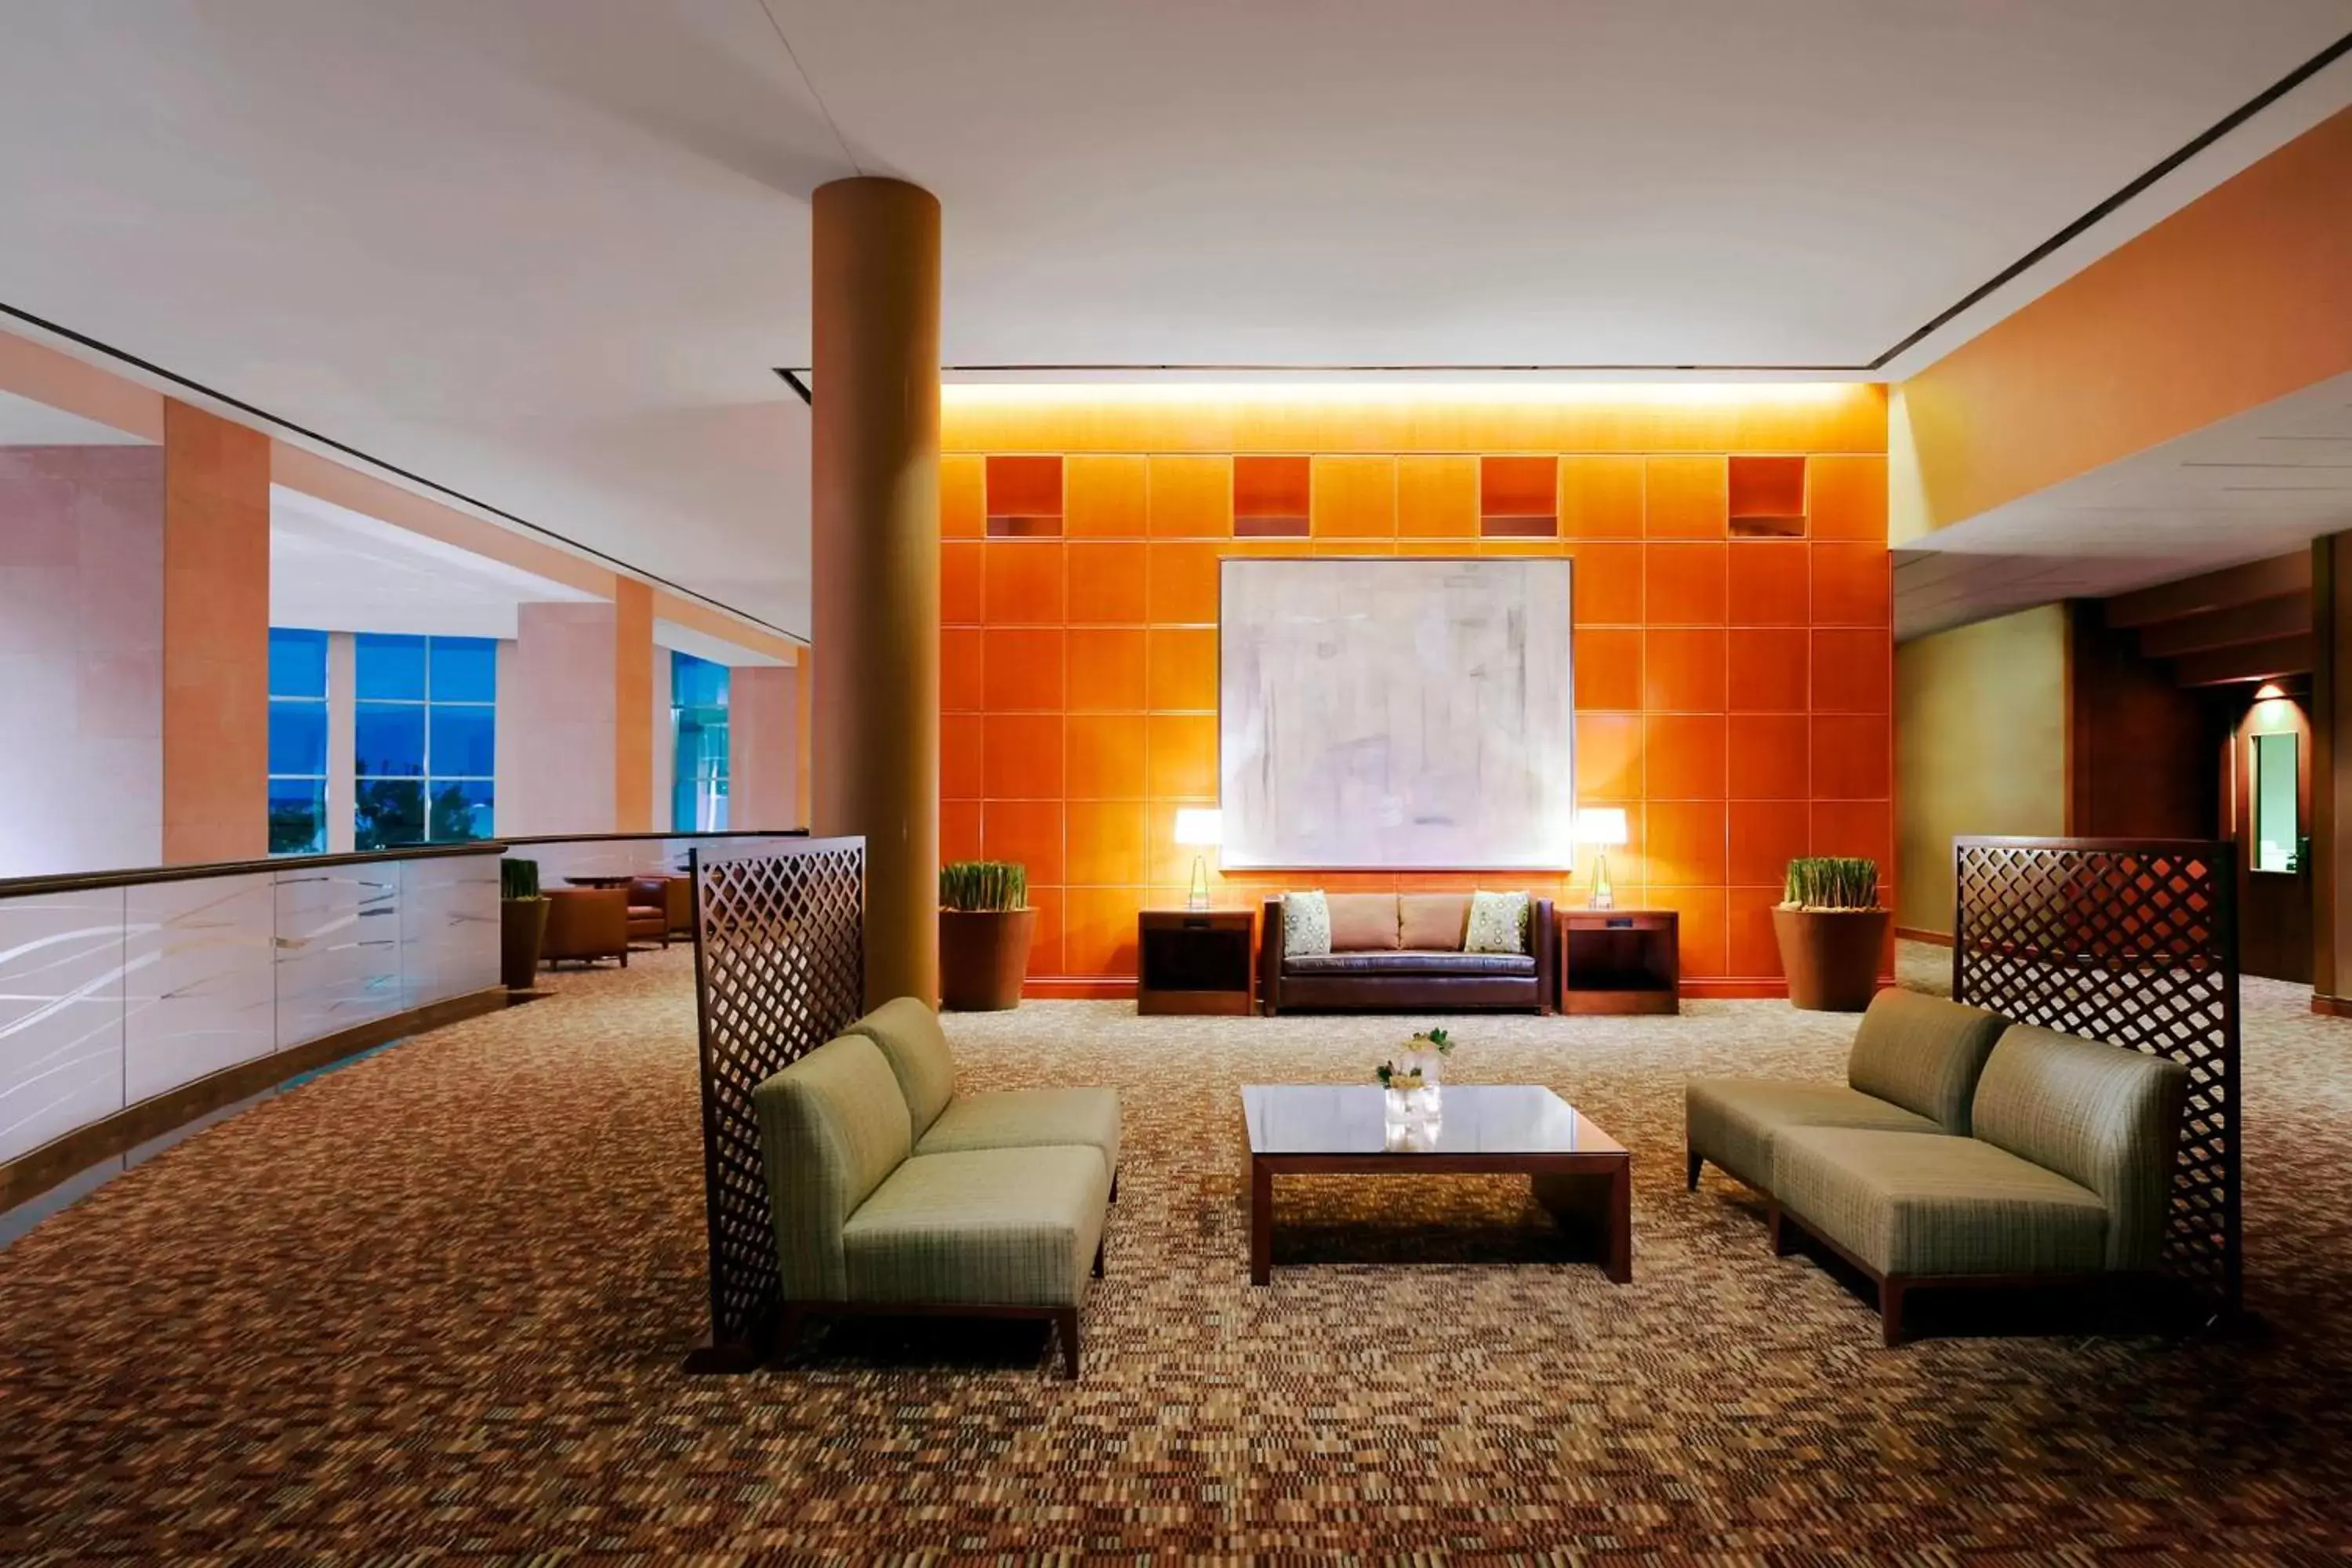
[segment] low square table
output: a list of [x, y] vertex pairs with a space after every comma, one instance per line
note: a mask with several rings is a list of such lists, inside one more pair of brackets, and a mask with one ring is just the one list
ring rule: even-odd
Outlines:
[[1605, 1274], [1615, 1283], [1632, 1280], [1630, 1152], [1549, 1089], [1539, 1086], [1449, 1085], [1437, 1091], [1436, 1116], [1391, 1115], [1389, 1091], [1372, 1085], [1251, 1085], [1241, 1088], [1251, 1167], [1251, 1278], [1254, 1285], [1267, 1285], [1271, 1269], [1272, 1189], [1276, 1174], [1525, 1173], [1538, 1196], [1559, 1218], [1597, 1222], [1605, 1241]]

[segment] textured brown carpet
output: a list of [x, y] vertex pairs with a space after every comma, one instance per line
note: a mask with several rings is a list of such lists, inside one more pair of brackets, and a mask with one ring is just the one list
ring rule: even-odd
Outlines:
[[2254, 985], [2247, 1072], [2252, 1302], [2273, 1332], [2250, 1343], [2035, 1334], [1880, 1348], [1871, 1310], [1813, 1262], [1770, 1258], [1754, 1205], [1714, 1175], [1696, 1196], [1680, 1189], [1679, 1084], [1691, 1072], [1833, 1075], [1851, 1026], [1765, 1004], [1697, 1004], [1682, 1020], [1465, 1022], [1454, 1079], [1550, 1083], [1635, 1149], [1637, 1282], [1621, 1289], [1566, 1259], [1521, 1187], [1500, 1180], [1303, 1181], [1283, 1189], [1273, 1287], [1246, 1286], [1236, 1083], [1361, 1077], [1407, 1026], [1391, 1020], [1137, 1021], [1118, 1005], [1054, 1004], [953, 1026], [971, 1085], [1110, 1081], [1125, 1094], [1129, 1152], [1079, 1385], [1050, 1378], [1036, 1330], [845, 1329], [810, 1344], [789, 1368], [734, 1380], [687, 1380], [677, 1361], [701, 1324], [701, 1195], [686, 955], [564, 981], [562, 996], [416, 1040], [266, 1103], [110, 1184], [0, 1254], [0, 1556], [70, 1558], [700, 1555], [709, 1560], [1139, 1554], [1643, 1557], [1727, 1553], [1759, 1562], [2054, 1560], [2341, 1561], [2352, 1549], [2351, 1335], [2352, 1025], [2311, 1018], [2286, 988]]

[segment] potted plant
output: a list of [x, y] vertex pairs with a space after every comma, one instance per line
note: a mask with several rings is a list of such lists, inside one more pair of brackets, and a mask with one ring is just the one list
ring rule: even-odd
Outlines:
[[1874, 993], [1891, 913], [1879, 907], [1877, 864], [1872, 859], [1844, 858], [1800, 858], [1789, 863], [1783, 901], [1772, 911], [1776, 934], [1792, 1005], [1805, 1010], [1858, 1012], [1866, 1009]]
[[1027, 904], [1025, 868], [1017, 863], [977, 861], [950, 863], [941, 868], [940, 930], [941, 1002], [946, 1010], [1000, 1011], [1018, 1006], [1033, 936], [1035, 910]]
[[501, 969], [503, 983], [511, 992], [533, 989], [549, 912], [549, 902], [540, 892], [539, 865], [535, 860], [509, 858], [501, 860]]

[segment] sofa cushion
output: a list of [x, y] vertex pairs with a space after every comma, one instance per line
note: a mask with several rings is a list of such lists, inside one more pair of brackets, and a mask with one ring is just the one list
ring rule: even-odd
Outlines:
[[1911, 1277], [2097, 1272], [2106, 1257], [2107, 1208], [2096, 1194], [2054, 1173], [1975, 1138], [1820, 1127], [1785, 1129], [1772, 1142], [1772, 1190], [1780, 1204], [1883, 1275]]
[[1079, 1306], [1104, 1226], [1108, 1179], [1098, 1152], [1091, 1147], [1060, 1146], [968, 1151], [918, 1155], [902, 1163], [850, 1218], [841, 1233], [851, 1300], [862, 1301]]
[[1297, 975], [1414, 975], [1534, 976], [1537, 963], [1532, 955], [1451, 952], [1412, 952], [1398, 950], [1384, 952], [1355, 952], [1304, 956], [1285, 961], [1285, 973]]
[[1463, 946], [1467, 952], [1528, 952], [1529, 897], [1525, 893], [1501, 893], [1480, 891], [1473, 894]]
[[920, 1138], [946, 1108], [954, 1091], [955, 1066], [942, 1029], [933, 1010], [914, 997], [901, 997], [887, 1003], [851, 1024], [845, 1032], [871, 1039], [884, 1053], [905, 1097], [914, 1136]]
[[1975, 1135], [1988, 1143], [2052, 1171], [2098, 1194], [2111, 1213], [2106, 1266], [2118, 1269], [2151, 1269], [2159, 1261], [2188, 1073], [2179, 1063], [2126, 1048], [2032, 1026], [2016, 1026], [2003, 1033], [1979, 1079], [1973, 1110]]
[[1285, 957], [1328, 953], [1332, 949], [1328, 903], [1323, 891], [1286, 891], [1282, 900], [1283, 947]]
[[1399, 947], [1408, 950], [1440, 952], [1460, 951], [1464, 946], [1471, 902], [1468, 893], [1433, 893], [1399, 895]]
[[1117, 1173], [1120, 1142], [1120, 1109], [1117, 1090], [1105, 1088], [1059, 1088], [997, 1091], [957, 1097], [914, 1146], [918, 1155], [993, 1148], [1080, 1145], [1098, 1150], [1108, 1173]]
[[754, 1096], [784, 1293], [790, 1300], [842, 1300], [847, 1288], [841, 1238], [845, 1223], [910, 1152], [911, 1134], [907, 1103], [882, 1050], [865, 1037], [845, 1036], [827, 1042], [756, 1086]]
[[1769, 1191], [1772, 1178], [1771, 1148], [1776, 1134], [1791, 1128], [1822, 1125], [1931, 1135], [1940, 1129], [1925, 1117], [1848, 1088], [1830, 1084], [1769, 1079], [1696, 1079], [1685, 1084], [1686, 1148], [1752, 1186]]
[[1329, 920], [1331, 952], [1395, 950], [1399, 945], [1399, 905], [1397, 896], [1390, 893], [1326, 894]]
[[1948, 1132], [1964, 1136], [1971, 1131], [1970, 1108], [1979, 1073], [2007, 1022], [1995, 1014], [1917, 993], [1890, 988], [1874, 997], [1859, 1026], [1849, 1058], [1848, 1080], [1852, 1088], [1931, 1119]]

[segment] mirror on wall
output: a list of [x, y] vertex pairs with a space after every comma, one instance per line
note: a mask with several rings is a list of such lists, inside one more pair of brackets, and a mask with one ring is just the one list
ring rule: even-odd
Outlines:
[[2299, 869], [2300, 824], [2298, 807], [2298, 736], [2291, 731], [2251, 736], [2253, 871], [2292, 874]]

